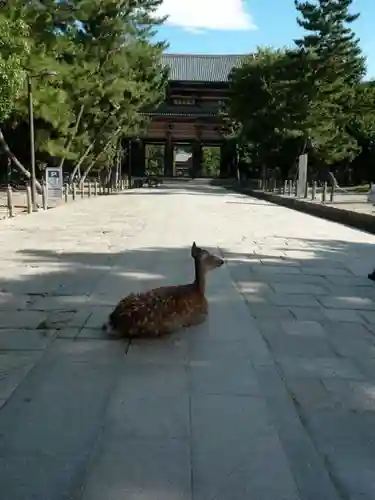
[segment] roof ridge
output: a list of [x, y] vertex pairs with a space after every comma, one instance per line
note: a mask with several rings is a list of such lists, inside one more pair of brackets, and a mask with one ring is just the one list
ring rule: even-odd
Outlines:
[[209, 58], [207, 57], [214, 58], [235, 57], [246, 57], [250, 55], [246, 53], [242, 54], [234, 54], [230, 53], [226, 54], [210, 54], [190, 53], [164, 53], [163, 56], [182, 57], [198, 57]]
[[234, 67], [240, 67], [249, 56], [248, 54], [187, 54], [189, 53], [182, 54], [164, 53], [161, 60], [162, 64], [170, 68], [169, 77], [170, 81], [187, 81], [219, 83], [224, 83], [229, 81], [229, 74]]

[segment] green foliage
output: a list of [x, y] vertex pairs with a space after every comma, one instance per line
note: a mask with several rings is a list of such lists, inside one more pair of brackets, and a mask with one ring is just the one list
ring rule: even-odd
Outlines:
[[[250, 159], [254, 164], [261, 166], [266, 165], [276, 167], [277, 163], [281, 161], [280, 156], [281, 150], [286, 149], [284, 155], [290, 162], [303, 147], [305, 135], [307, 108], [305, 90], [301, 82], [298, 78], [300, 61], [292, 51], [280, 50], [274, 50], [266, 48], [257, 50], [253, 57], [241, 68], [232, 72], [230, 83], [230, 96], [227, 121], [232, 130], [231, 136], [236, 137], [241, 147], [241, 157]], [[296, 93], [301, 94], [297, 98]]]
[[15, 103], [21, 92], [25, 79], [25, 75], [23, 70], [25, 59], [29, 52], [29, 47], [27, 39], [28, 33], [27, 27], [24, 22], [10, 19], [2, 13], [0, 15], [0, 123], [7, 119], [14, 108]]
[[[120, 0], [47, 0], [41, 2], [27, 2], [19, 0], [12, 0], [0, 18], [0, 118], [7, 120], [4, 126], [8, 136], [14, 138], [23, 134], [28, 120], [26, 73], [33, 75], [32, 83], [36, 136], [37, 160], [45, 157], [66, 158], [66, 164], [71, 167], [78, 162], [90, 145], [90, 153], [86, 154], [82, 166], [91, 165], [93, 158], [98, 157], [95, 168], [113, 161], [113, 147], [107, 146], [112, 137], [116, 145], [122, 136], [137, 136], [147, 124], [142, 112], [145, 107], [157, 105], [163, 99], [167, 78], [166, 70], [160, 66], [160, 57], [166, 46], [162, 43], [152, 43], [155, 28], [164, 21], [155, 17], [156, 10], [162, 0], [139, 0], [135, 2]], [[14, 141], [13, 145], [19, 143], [15, 153], [22, 158], [27, 158], [28, 152], [23, 150], [25, 141]], [[42, 77], [47, 73], [55, 73], [56, 77]]]
[[220, 173], [220, 167], [221, 155], [219, 147], [204, 147], [203, 152], [202, 171], [204, 176], [211, 177], [218, 177]]
[[162, 176], [164, 173], [164, 161], [165, 149], [163, 145], [159, 145], [147, 144], [145, 153], [146, 161], [146, 173], [149, 175], [157, 175]]
[[278, 170], [284, 178], [293, 166], [298, 155], [306, 149], [310, 152], [310, 161], [317, 167], [326, 166], [331, 169], [336, 165], [342, 169], [366, 150], [369, 154], [372, 147], [375, 112], [374, 86], [361, 82], [365, 72], [365, 61], [350, 25], [359, 17], [349, 11], [353, 0], [319, 0], [309, 2], [294, 0], [299, 16], [297, 23], [305, 29], [306, 35], [295, 41], [294, 49], [281, 49], [261, 48], [238, 69], [233, 71], [230, 82], [231, 90], [224, 126], [228, 136], [236, 139], [240, 147], [240, 157], [258, 168]]

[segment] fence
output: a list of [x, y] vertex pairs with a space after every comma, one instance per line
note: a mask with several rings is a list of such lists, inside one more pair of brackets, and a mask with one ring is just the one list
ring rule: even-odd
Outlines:
[[[39, 209], [46, 210], [65, 203], [73, 202], [79, 199], [91, 198], [103, 195], [108, 195], [123, 191], [129, 188], [129, 184], [127, 179], [121, 179], [114, 185], [106, 183], [96, 182], [88, 182], [77, 184], [65, 184], [63, 190], [63, 194], [61, 198], [48, 198], [46, 185], [42, 184], [42, 193], [37, 195], [37, 204]], [[30, 214], [33, 210], [32, 204], [31, 187], [27, 184], [24, 191], [15, 191], [9, 185], [4, 192], [0, 193], [0, 219], [10, 218], [22, 213]], [[142, 187], [144, 180], [143, 178], [132, 178], [131, 187], [133, 188]]]
[[[323, 203], [328, 202], [326, 201], [334, 202], [336, 190], [334, 184], [331, 184], [328, 188], [328, 183], [324, 182], [320, 187], [315, 180], [312, 184], [306, 184], [305, 192], [302, 198], [306, 199], [310, 199], [313, 201], [319, 201]], [[275, 179], [263, 181], [258, 181], [258, 189], [262, 189], [263, 191], [293, 197], [291, 196], [297, 197], [297, 183], [293, 180], [286, 180], [282, 182]]]

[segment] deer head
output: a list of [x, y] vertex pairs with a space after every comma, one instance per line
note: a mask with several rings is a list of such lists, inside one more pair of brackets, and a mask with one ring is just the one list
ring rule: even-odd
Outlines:
[[196, 262], [199, 263], [199, 267], [201, 271], [206, 272], [220, 267], [224, 264], [224, 260], [216, 255], [212, 254], [208, 251], [197, 246], [194, 241], [191, 248], [191, 255]]

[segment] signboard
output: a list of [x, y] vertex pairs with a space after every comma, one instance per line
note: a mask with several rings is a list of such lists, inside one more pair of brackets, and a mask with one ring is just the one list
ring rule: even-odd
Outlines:
[[46, 167], [45, 171], [46, 173], [46, 179], [47, 195], [49, 198], [53, 197], [58, 198], [62, 198], [63, 194], [63, 175], [62, 168], [56, 167]]
[[303, 197], [305, 196], [307, 180], [307, 175], [308, 155], [304, 154], [299, 156], [298, 176], [297, 187], [297, 197]]

